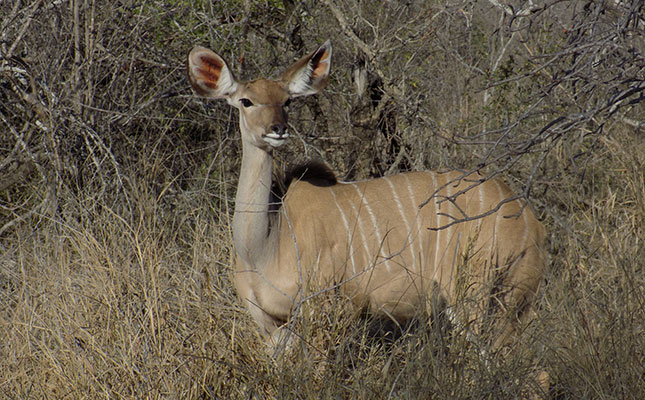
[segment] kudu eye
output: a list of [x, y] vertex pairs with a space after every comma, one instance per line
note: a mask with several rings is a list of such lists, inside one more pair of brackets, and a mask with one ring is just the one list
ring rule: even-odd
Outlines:
[[244, 98], [240, 99], [241, 104], [246, 108], [252, 106], [253, 104], [253, 102], [247, 98]]

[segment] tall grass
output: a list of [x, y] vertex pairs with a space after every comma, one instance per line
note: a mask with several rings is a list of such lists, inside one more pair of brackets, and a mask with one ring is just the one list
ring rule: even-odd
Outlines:
[[267, 355], [254, 325], [235, 299], [230, 280], [230, 238], [228, 217], [207, 206], [208, 193], [185, 195], [178, 202], [187, 215], [161, 213], [154, 198], [133, 199], [134, 205], [153, 210], [134, 216], [96, 200], [98, 212], [84, 219], [41, 220], [37, 226], [26, 226], [4, 240], [0, 266], [0, 352], [3, 366], [0, 370], [0, 393], [7, 398], [254, 398], [517, 398], [531, 385], [532, 358], [535, 354], [552, 379], [552, 398], [640, 398], [645, 391], [645, 289], [643, 231], [645, 212], [645, 148], [633, 134], [618, 131], [606, 140], [589, 164], [594, 179], [588, 186], [567, 182], [550, 193], [546, 222], [551, 233], [552, 263], [538, 302], [537, 318], [522, 334], [509, 358], [492, 364], [480, 349], [462, 335], [436, 329], [436, 324], [422, 321], [406, 329], [401, 337], [389, 341], [386, 334], [370, 334], [370, 320], [362, 318], [340, 297], [315, 298], [306, 304], [295, 327], [300, 339], [293, 350], [274, 360]]

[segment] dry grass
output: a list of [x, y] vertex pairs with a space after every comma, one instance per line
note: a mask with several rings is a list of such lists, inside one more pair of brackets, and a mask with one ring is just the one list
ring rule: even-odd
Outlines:
[[[72, 2], [20, 1], [16, 4], [0, 3], [3, 58], [16, 43], [12, 56], [0, 60], [0, 397], [14, 399], [79, 398], [386, 399], [517, 399], [536, 387], [533, 358], [551, 375], [552, 388], [544, 399], [642, 399], [645, 395], [645, 138], [632, 122], [645, 119], [642, 104], [622, 105], [614, 115], [599, 114], [551, 137], [531, 136], [555, 116], [587, 108], [582, 95], [562, 80], [533, 119], [517, 120], [528, 136], [512, 131], [504, 150], [517, 141], [536, 139], [535, 147], [524, 153], [487, 152], [495, 136], [466, 139], [453, 133], [475, 134], [487, 124], [489, 134], [524, 112], [528, 100], [553, 71], [546, 68], [528, 82], [520, 80], [489, 90], [490, 102], [482, 101], [484, 83], [507, 70], [524, 73], [520, 50], [500, 70], [479, 74], [502, 46], [486, 34], [500, 17], [488, 2], [436, 3], [424, 14], [411, 9], [378, 9], [371, 26], [362, 19], [353, 22], [357, 34], [371, 44], [395, 45], [401, 36], [400, 58], [382, 51], [372, 65], [386, 78], [395, 78], [379, 121], [368, 127], [353, 125], [355, 114], [363, 116], [348, 73], [357, 50], [328, 9], [313, 2], [197, 2], [168, 5], [163, 2], [84, 2], [75, 21]], [[325, 94], [294, 105], [291, 118], [298, 137], [277, 157], [288, 160], [320, 156], [345, 175], [367, 176], [382, 168], [472, 166], [491, 154], [502, 160], [488, 165], [491, 171], [508, 168], [505, 175], [516, 189], [532, 180], [532, 201], [550, 233], [551, 265], [537, 303], [537, 315], [503, 359], [495, 358], [455, 327], [451, 330], [425, 316], [401, 332], [382, 329], [377, 322], [363, 317], [338, 295], [319, 296], [306, 303], [293, 327], [300, 338], [292, 352], [269, 358], [249, 316], [239, 305], [231, 284], [231, 235], [229, 229], [240, 150], [234, 115], [222, 104], [205, 104], [191, 96], [183, 72], [183, 57], [192, 44], [211, 44], [237, 63], [244, 58], [245, 76], [274, 71], [330, 34], [334, 42], [334, 76]], [[558, 29], [536, 23], [540, 28], [522, 44], [529, 53], [562, 44]], [[403, 150], [397, 154], [383, 150], [394, 140]], [[355, 5], [346, 1], [339, 10], [349, 15]], [[601, 93], [587, 99], [589, 104], [606, 100]]]
[[549, 199], [547, 223], [552, 235], [552, 266], [539, 303], [538, 318], [523, 334], [512, 355], [500, 365], [491, 366], [478, 348], [458, 334], [442, 332], [422, 322], [392, 342], [370, 332], [369, 321], [360, 318], [339, 298], [316, 299], [307, 304], [296, 327], [302, 339], [294, 351], [274, 361], [266, 355], [252, 323], [236, 301], [230, 281], [230, 239], [227, 216], [188, 196], [180, 201], [189, 215], [169, 215], [159, 211], [155, 199], [133, 199], [134, 204], [151, 202], [152, 212], [135, 217], [101, 204], [92, 216], [62, 223], [45, 219], [31, 229], [15, 230], [16, 236], [4, 239], [0, 266], [1, 300], [0, 315], [1, 393], [8, 398], [338, 398], [517, 398], [532, 384], [532, 357], [537, 354], [541, 364], [552, 376], [554, 398], [639, 398], [645, 391], [643, 368], [645, 357], [645, 288], [643, 233], [645, 214], [645, 147], [632, 133], [619, 131], [604, 141], [588, 164], [594, 179], [587, 185], [562, 182]]
[[645, 144], [640, 136], [617, 129], [614, 135], [605, 139], [590, 163], [589, 171], [592, 176], [588, 185], [574, 184], [566, 189], [566, 181], [558, 192], [560, 212], [554, 213], [553, 240], [554, 254], [552, 272], [544, 292], [543, 313], [550, 318], [550, 361], [558, 390], [572, 398], [639, 398], [645, 391], [645, 288]]

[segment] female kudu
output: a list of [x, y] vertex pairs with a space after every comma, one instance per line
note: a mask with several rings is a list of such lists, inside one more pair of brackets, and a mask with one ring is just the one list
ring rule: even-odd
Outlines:
[[332, 174], [303, 173], [291, 182], [279, 208], [271, 205], [272, 171], [272, 152], [288, 139], [286, 107], [291, 98], [318, 93], [325, 85], [330, 71], [332, 49], [329, 41], [295, 63], [276, 80], [260, 79], [248, 82], [238, 81], [222, 57], [203, 47], [196, 47], [189, 53], [187, 66], [190, 83], [199, 96], [225, 99], [238, 110], [243, 152], [232, 227], [237, 260], [234, 279], [238, 294], [271, 343], [279, 339], [278, 328], [288, 320], [295, 306], [306, 297], [308, 288], [338, 288], [359, 306], [401, 321], [409, 319], [438, 294], [449, 305], [464, 297], [461, 288], [476, 299], [463, 323], [494, 310], [497, 317], [495, 346], [502, 345], [513, 332], [517, 323], [528, 315], [545, 268], [543, 247], [544, 229], [529, 208], [511, 192], [503, 181], [458, 173], [413, 172], [356, 182], [336, 182]]

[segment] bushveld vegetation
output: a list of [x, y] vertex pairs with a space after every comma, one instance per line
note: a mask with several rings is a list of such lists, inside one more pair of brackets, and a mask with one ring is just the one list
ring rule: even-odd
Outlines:
[[[551, 390], [540, 397], [559, 399], [642, 399], [645, 395], [645, 65], [644, 8], [640, 0], [523, 2], [449, 0], [394, 2], [348, 1], [183, 1], [18, 0], [0, 2], [0, 396], [7, 398], [378, 398], [496, 399], [521, 397], [534, 385], [533, 358], [551, 375]], [[235, 112], [223, 102], [205, 101], [192, 94], [185, 76], [185, 55], [195, 44], [204, 45], [227, 57], [239, 78], [273, 75], [330, 37], [335, 53], [330, 83], [322, 94], [293, 102], [290, 113], [292, 140], [276, 154], [279, 168], [311, 158], [323, 159], [344, 179], [359, 179], [413, 169], [463, 169], [503, 176], [516, 192], [526, 197], [549, 231], [550, 266], [538, 299], [535, 320], [522, 333], [506, 358], [491, 362], [479, 346], [456, 327], [451, 330], [425, 316], [393, 337], [334, 294], [321, 295], [305, 303], [295, 325], [301, 340], [294, 350], [275, 359], [267, 356], [254, 324], [238, 302], [231, 284], [232, 239], [229, 229], [241, 150]]]

